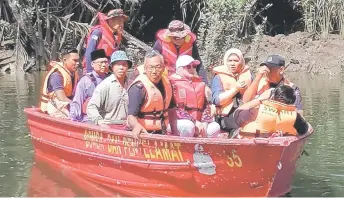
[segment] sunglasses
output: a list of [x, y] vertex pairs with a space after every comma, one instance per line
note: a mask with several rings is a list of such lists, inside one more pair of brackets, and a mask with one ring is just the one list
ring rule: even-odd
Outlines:
[[194, 68], [193, 69], [197, 68], [197, 65], [193, 64], [190, 64], [183, 67], [186, 67], [188, 69]]

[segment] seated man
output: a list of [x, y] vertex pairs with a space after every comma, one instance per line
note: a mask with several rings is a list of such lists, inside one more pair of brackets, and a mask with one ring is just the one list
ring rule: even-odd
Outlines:
[[151, 50], [146, 53], [144, 61], [144, 68], [145, 72], [139, 75], [134, 81], [128, 90], [129, 100], [128, 124], [133, 128], [133, 136], [138, 139], [142, 132], [156, 133], [161, 134], [165, 133], [167, 128], [169, 128], [168, 109], [169, 108], [172, 95], [172, 89], [168, 78], [162, 74], [165, 68], [163, 56], [156, 50]]
[[261, 95], [259, 97], [248, 102], [239, 107], [234, 113], [234, 117], [237, 123], [241, 128], [239, 135], [245, 137], [272, 137], [276, 134], [280, 136], [289, 135], [300, 135], [305, 134], [308, 130], [308, 124], [301, 115], [297, 113], [297, 109], [294, 104], [296, 99], [294, 90], [290, 86], [284, 85], [280, 85], [276, 88], [267, 90]]
[[248, 87], [243, 96], [243, 103], [248, 102], [260, 95], [265, 91], [271, 88], [275, 88], [279, 85], [287, 85], [293, 88], [294, 92], [295, 90], [296, 99], [294, 104], [298, 110], [299, 113], [302, 113], [302, 107], [301, 100], [302, 102], [300, 91], [298, 87], [294, 84], [289, 81], [284, 77], [285, 63], [284, 58], [278, 55], [270, 55], [264, 63], [261, 64], [259, 69], [253, 81], [249, 87]]
[[112, 74], [102, 81], [96, 88], [88, 104], [87, 109], [87, 115], [89, 120], [94, 123], [103, 127], [108, 128], [110, 124], [125, 124], [127, 116], [128, 108], [128, 96], [127, 92], [128, 78], [126, 77], [128, 69], [132, 67], [132, 61], [129, 60], [125, 52], [120, 50], [114, 52], [111, 57], [111, 61], [109, 67]]
[[76, 72], [77, 68], [79, 64], [79, 55], [77, 50], [73, 48], [73, 49], [66, 48], [62, 50], [61, 57], [62, 62], [54, 62], [50, 63], [51, 68], [50, 69], [45, 77], [45, 79], [43, 82], [42, 92], [40, 104], [40, 110], [54, 117], [68, 119], [69, 115], [69, 111], [68, 106], [72, 99], [74, 94], [73, 91], [78, 81], [78, 72]]
[[94, 91], [96, 87], [105, 77], [108, 70], [108, 66], [109, 62], [104, 50], [100, 49], [101, 50], [96, 50], [91, 53], [91, 58], [92, 62], [91, 63], [93, 70], [92, 72], [88, 73], [80, 79], [76, 88], [75, 94], [73, 100], [70, 105], [70, 115], [71, 120], [75, 121], [86, 122], [87, 120], [86, 110], [88, 102], [92, 96]]
[[171, 119], [170, 120], [171, 128], [178, 132], [180, 137], [194, 137], [196, 130], [201, 137], [217, 137], [220, 133], [220, 125], [214, 121], [214, 118], [210, 114], [210, 105], [207, 99], [206, 92], [206, 85], [197, 74], [196, 68], [201, 62], [193, 59], [190, 55], [183, 55], [178, 57], [176, 64], [176, 73], [170, 76], [173, 92], [173, 97], [172, 101], [176, 106], [176, 117]]

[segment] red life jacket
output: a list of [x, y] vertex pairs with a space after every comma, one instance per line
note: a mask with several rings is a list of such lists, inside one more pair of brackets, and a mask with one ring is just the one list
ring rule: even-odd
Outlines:
[[[102, 13], [98, 13], [97, 15], [99, 22], [99, 24], [91, 28], [90, 32], [86, 38], [85, 45], [87, 49], [88, 44], [89, 43], [87, 43], [94, 30], [99, 29], [100, 29], [102, 34], [101, 38], [98, 43], [97, 48], [98, 49], [104, 49], [107, 56], [110, 57], [114, 51], [118, 50], [119, 47], [122, 39], [122, 34], [121, 32], [116, 35], [116, 39], [114, 38], [113, 31], [109, 26], [105, 19], [105, 15]], [[83, 63], [83, 68], [86, 68], [86, 60], [84, 56]]]
[[[86, 110], [87, 110], [87, 106], [90, 100], [91, 96], [90, 96], [83, 102], [82, 107], [82, 113], [85, 115], [87, 115]], [[96, 78], [94, 77], [92, 73], [91, 74], [87, 74], [84, 76], [86, 76], [91, 80], [95, 87], [97, 86]]]
[[178, 107], [184, 107], [187, 112], [196, 120], [200, 121], [202, 117], [202, 112], [204, 108], [205, 100], [205, 89], [206, 85], [202, 80], [202, 79], [198, 77], [194, 77], [191, 82], [185, 78], [177, 74], [173, 74], [169, 77], [173, 88], [173, 92], [175, 103]]
[[159, 40], [162, 46], [162, 51], [161, 53], [164, 58], [166, 63], [167, 69], [173, 73], [175, 72], [175, 66], [178, 56], [183, 55], [188, 55], [192, 56], [192, 52], [193, 44], [196, 40], [197, 38], [195, 34], [191, 32], [185, 37], [185, 41], [180, 47], [178, 52], [177, 49], [175, 45], [172, 41], [170, 37], [167, 35], [168, 31], [167, 29], [163, 29], [158, 31], [156, 35], [156, 39]]

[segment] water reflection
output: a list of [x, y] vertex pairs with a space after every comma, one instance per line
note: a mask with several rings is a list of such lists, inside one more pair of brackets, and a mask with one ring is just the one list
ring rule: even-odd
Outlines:
[[88, 194], [81, 190], [71, 181], [62, 174], [61, 171], [57, 171], [53, 169], [42, 161], [36, 159], [33, 165], [32, 165], [30, 178], [28, 182], [27, 196], [32, 197], [66, 197], [85, 196], [89, 196]]
[[344, 172], [343, 165], [344, 157], [341, 152], [343, 146], [344, 130], [344, 123], [342, 122], [344, 113], [344, 94], [343, 77], [339, 77], [331, 78], [327, 76], [317, 77], [311, 77], [307, 75], [294, 76], [294, 82], [299, 85], [302, 93], [304, 108], [304, 114], [307, 120], [312, 124], [315, 129], [315, 133], [310, 139], [306, 149], [310, 154], [310, 157], [302, 156], [301, 160], [298, 166], [297, 172], [293, 183], [292, 196], [342, 196], [344, 193], [344, 189], [340, 186], [344, 186]]
[[[84, 189], [77, 187], [67, 179], [62, 177], [63, 175], [62, 170], [53, 170], [37, 164], [33, 165], [33, 152], [31, 143], [26, 125], [26, 118], [23, 112], [23, 108], [37, 104], [41, 77], [37, 74], [0, 75], [0, 132], [1, 136], [0, 145], [0, 196], [86, 196], [90, 194]], [[326, 76], [318, 77], [314, 77], [302, 74], [293, 75], [289, 75], [291, 80], [299, 86], [302, 92], [305, 118], [314, 126], [315, 133], [311, 138], [306, 146], [306, 150], [310, 153], [310, 156], [302, 156], [295, 175], [291, 195], [295, 197], [298, 196], [340, 196], [344, 195], [344, 172], [343, 165], [344, 157], [341, 152], [344, 145], [342, 141], [344, 137], [344, 98], [344, 76], [340, 77], [330, 78]], [[45, 186], [39, 186], [36, 181], [42, 181]], [[54, 187], [54, 189], [49, 190], [49, 186]]]
[[29, 176], [29, 171], [32, 164], [32, 157], [33, 153], [31, 143], [26, 125], [26, 119], [22, 109], [25, 107], [30, 106], [36, 103], [36, 98], [37, 88], [39, 85], [39, 78], [35, 75], [26, 75], [22, 74], [16, 75], [0, 75], [0, 132], [1, 136], [0, 147], [1, 152], [0, 159], [0, 196], [26, 196], [26, 190], [27, 180]]

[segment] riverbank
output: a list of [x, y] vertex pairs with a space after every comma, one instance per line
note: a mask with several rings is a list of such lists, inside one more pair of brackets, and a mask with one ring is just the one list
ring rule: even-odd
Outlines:
[[259, 44], [259, 47], [257, 51], [258, 62], [264, 61], [265, 58], [270, 54], [278, 53], [286, 58], [286, 64], [289, 64], [288, 71], [299, 72], [307, 72], [313, 74], [321, 74], [338, 75], [344, 68], [344, 41], [338, 34], [331, 34], [326, 37], [328, 38], [322, 38], [318, 35], [302, 32], [298, 32], [287, 35], [277, 35], [273, 37], [269, 36], [263, 36]]
[[[338, 75], [344, 68], [344, 40], [340, 38], [340, 35], [332, 34], [326, 38], [322, 38], [318, 35], [304, 32], [297, 32], [287, 35], [277, 35], [273, 37], [265, 35], [258, 42], [258, 47], [255, 56], [255, 61], [251, 61], [247, 64], [255, 68], [260, 62], [264, 61], [267, 56], [271, 54], [279, 54], [285, 57], [288, 67], [288, 71], [299, 72], [305, 72], [313, 74], [330, 75]], [[11, 57], [14, 53], [12, 49], [5, 49], [4, 45], [0, 47], [0, 72], [11, 71], [15, 71], [15, 66], [14, 64], [15, 58]], [[129, 45], [128, 52], [134, 60], [134, 65], [141, 64], [143, 57], [138, 51], [142, 51], [142, 49], [133, 49], [134, 45]], [[245, 45], [250, 46], [251, 44]], [[201, 51], [200, 53], [205, 53]]]

